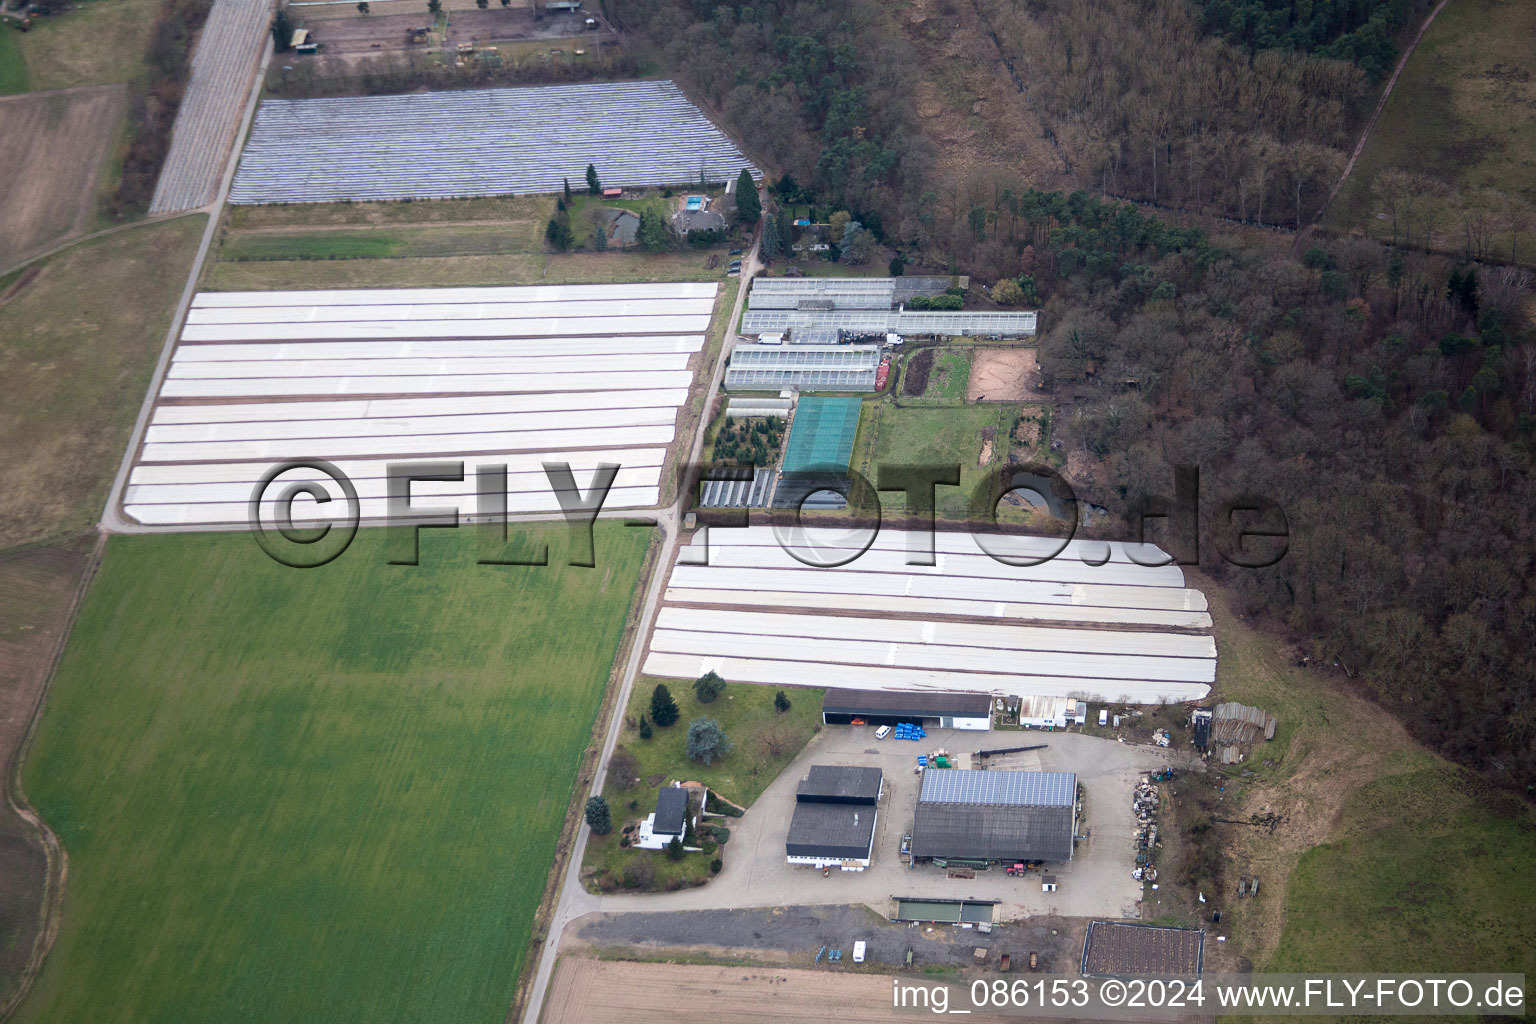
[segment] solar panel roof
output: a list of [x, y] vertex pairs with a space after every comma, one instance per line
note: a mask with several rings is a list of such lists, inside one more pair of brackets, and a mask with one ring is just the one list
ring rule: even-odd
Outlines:
[[919, 803], [962, 803], [1022, 806], [1073, 806], [1076, 795], [1076, 778], [1074, 773], [936, 769], [924, 773], [919, 799]]

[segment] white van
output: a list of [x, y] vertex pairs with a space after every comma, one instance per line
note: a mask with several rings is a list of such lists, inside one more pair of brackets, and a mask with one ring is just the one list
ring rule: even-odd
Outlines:
[[865, 941], [856, 941], [854, 944], [852, 958], [854, 963], [859, 964], [865, 962], [866, 946]]
[[1099, 727], [1104, 727], [1107, 725], [1108, 717], [1107, 709], [1101, 708], [1098, 715], [1098, 723]]
[[882, 740], [889, 736], [892, 730], [890, 725], [882, 725], [875, 731], [874, 735], [877, 740]]

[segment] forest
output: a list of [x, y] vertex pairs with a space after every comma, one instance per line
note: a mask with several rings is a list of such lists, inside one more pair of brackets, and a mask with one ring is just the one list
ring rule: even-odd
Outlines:
[[1203, 28], [1252, 50], [1276, 49], [1309, 53], [1356, 63], [1375, 81], [1390, 72], [1398, 53], [1393, 38], [1421, 5], [1412, 0], [1320, 0], [1300, 4], [1292, 0], [1197, 0]]
[[1135, 532], [1145, 496], [1172, 493], [1175, 466], [1198, 467], [1203, 517], [1218, 515], [1220, 497], [1256, 493], [1280, 504], [1292, 535], [1288, 554], [1269, 569], [1234, 569], [1208, 544], [1199, 552], [1203, 568], [1230, 588], [1244, 614], [1291, 638], [1312, 665], [1348, 674], [1432, 746], [1506, 784], [1536, 793], [1536, 479], [1530, 454], [1536, 438], [1536, 337], [1521, 310], [1532, 293], [1532, 273], [1518, 268], [1481, 269], [1360, 240], [1321, 242], [1299, 253], [1284, 239], [1252, 234], [1216, 237], [1082, 193], [1027, 194], [1030, 280], [1043, 297], [1040, 363], [1046, 386], [1076, 398], [1053, 418], [1054, 439], [1063, 442], [1065, 474], [1079, 493], [1121, 515], [1121, 530]]

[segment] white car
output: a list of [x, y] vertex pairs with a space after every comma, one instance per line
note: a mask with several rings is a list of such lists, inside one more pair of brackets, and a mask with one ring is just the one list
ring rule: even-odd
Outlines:
[[856, 941], [854, 944], [852, 958], [854, 963], [859, 964], [865, 962], [866, 944], [864, 941]]
[[891, 726], [887, 725], [882, 725], [875, 731], [874, 735], [877, 740], [884, 740], [892, 731]]

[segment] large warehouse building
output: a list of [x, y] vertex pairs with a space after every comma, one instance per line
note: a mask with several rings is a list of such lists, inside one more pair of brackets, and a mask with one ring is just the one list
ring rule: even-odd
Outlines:
[[832, 689], [825, 694], [823, 708], [823, 724], [850, 725], [856, 719], [873, 726], [892, 725], [902, 722], [917, 724], [927, 728], [986, 730], [991, 726], [991, 697], [986, 694], [957, 692]]
[[1012, 862], [1019, 861], [1063, 862], [1071, 859], [1076, 828], [1077, 784], [1075, 773], [930, 769], [924, 773], [913, 825], [911, 851], [913, 858]]
[[870, 865], [879, 799], [883, 789], [883, 774], [879, 768], [814, 765], [797, 789], [795, 810], [786, 840], [786, 854], [788, 863], [809, 865], [819, 868], [834, 866], [847, 870], [862, 870]]

